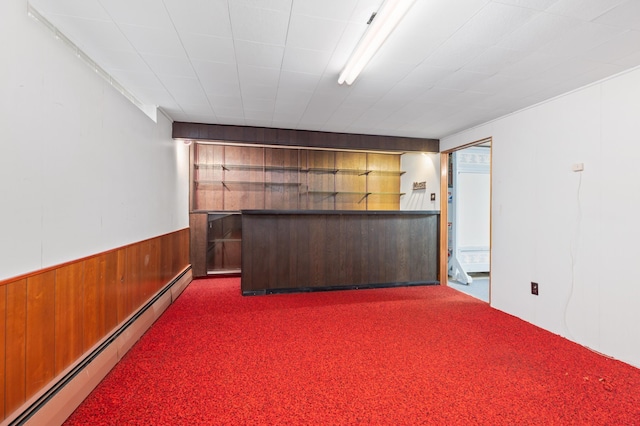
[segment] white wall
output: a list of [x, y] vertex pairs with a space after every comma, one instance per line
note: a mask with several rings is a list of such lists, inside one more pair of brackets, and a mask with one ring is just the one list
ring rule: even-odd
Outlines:
[[0, 51], [2, 56], [0, 69], [0, 280], [188, 227], [188, 152], [184, 144], [171, 140], [171, 123], [159, 113], [157, 125], [97, 75], [39, 23], [27, 16], [27, 2], [22, 0], [0, 2]]
[[[595, 350], [640, 367], [640, 287], [635, 266], [640, 258], [640, 229], [638, 219], [640, 201], [640, 69], [636, 69], [534, 107], [441, 140], [441, 149], [445, 150], [487, 137], [493, 137], [492, 180], [492, 300], [493, 306]], [[530, 281], [540, 282], [540, 296], [530, 295]], [[584, 163], [585, 170], [580, 173], [570, 171], [573, 163]]]
[[[406, 153], [401, 156], [401, 170], [406, 171], [401, 177], [401, 192], [405, 193], [400, 200], [400, 210], [440, 210], [440, 153]], [[422, 182], [426, 180], [426, 190], [412, 190], [413, 182]], [[436, 196], [436, 201], [430, 201], [430, 194], [435, 192]]]

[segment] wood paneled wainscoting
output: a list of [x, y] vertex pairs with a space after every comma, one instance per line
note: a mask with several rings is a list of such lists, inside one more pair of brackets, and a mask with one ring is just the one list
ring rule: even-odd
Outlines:
[[0, 282], [0, 407], [0, 419], [4, 419], [3, 424], [41, 423], [45, 419], [47, 424], [61, 423], [178, 295], [191, 280], [189, 260], [189, 229], [184, 229], [86, 258]]

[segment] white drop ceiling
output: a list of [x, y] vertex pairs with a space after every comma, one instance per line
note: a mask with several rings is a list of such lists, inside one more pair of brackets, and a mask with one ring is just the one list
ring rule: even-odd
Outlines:
[[439, 138], [515, 111], [640, 65], [640, 0], [417, 0], [406, 16], [353, 85], [337, 85], [338, 74], [366, 28], [366, 22], [383, 0], [30, 0], [29, 4], [145, 105], [156, 105], [175, 121], [434, 138]]

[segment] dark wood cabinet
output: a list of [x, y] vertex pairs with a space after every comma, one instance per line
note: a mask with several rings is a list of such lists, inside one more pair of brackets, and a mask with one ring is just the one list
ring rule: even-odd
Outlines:
[[360, 288], [399, 285], [438, 284], [439, 238], [439, 213], [429, 211], [278, 211], [257, 210], [242, 212], [242, 224], [244, 232], [242, 247], [242, 294], [263, 294], [292, 291], [305, 291], [313, 289]]

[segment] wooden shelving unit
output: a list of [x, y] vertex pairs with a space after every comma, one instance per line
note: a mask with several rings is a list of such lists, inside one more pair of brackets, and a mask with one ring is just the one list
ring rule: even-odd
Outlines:
[[400, 170], [400, 154], [314, 150], [291, 148], [252, 147], [204, 144], [194, 144], [192, 154], [191, 211], [238, 211], [244, 209], [320, 210], [398, 210], [400, 198], [400, 176], [405, 172]]
[[400, 192], [400, 178], [404, 172], [400, 170], [400, 154], [390, 154], [249, 146], [240, 146], [196, 143], [192, 145], [190, 154], [191, 174], [190, 195], [192, 254], [194, 276], [240, 272], [242, 230], [237, 228], [240, 210], [362, 210], [399, 210], [400, 197], [405, 194]]

